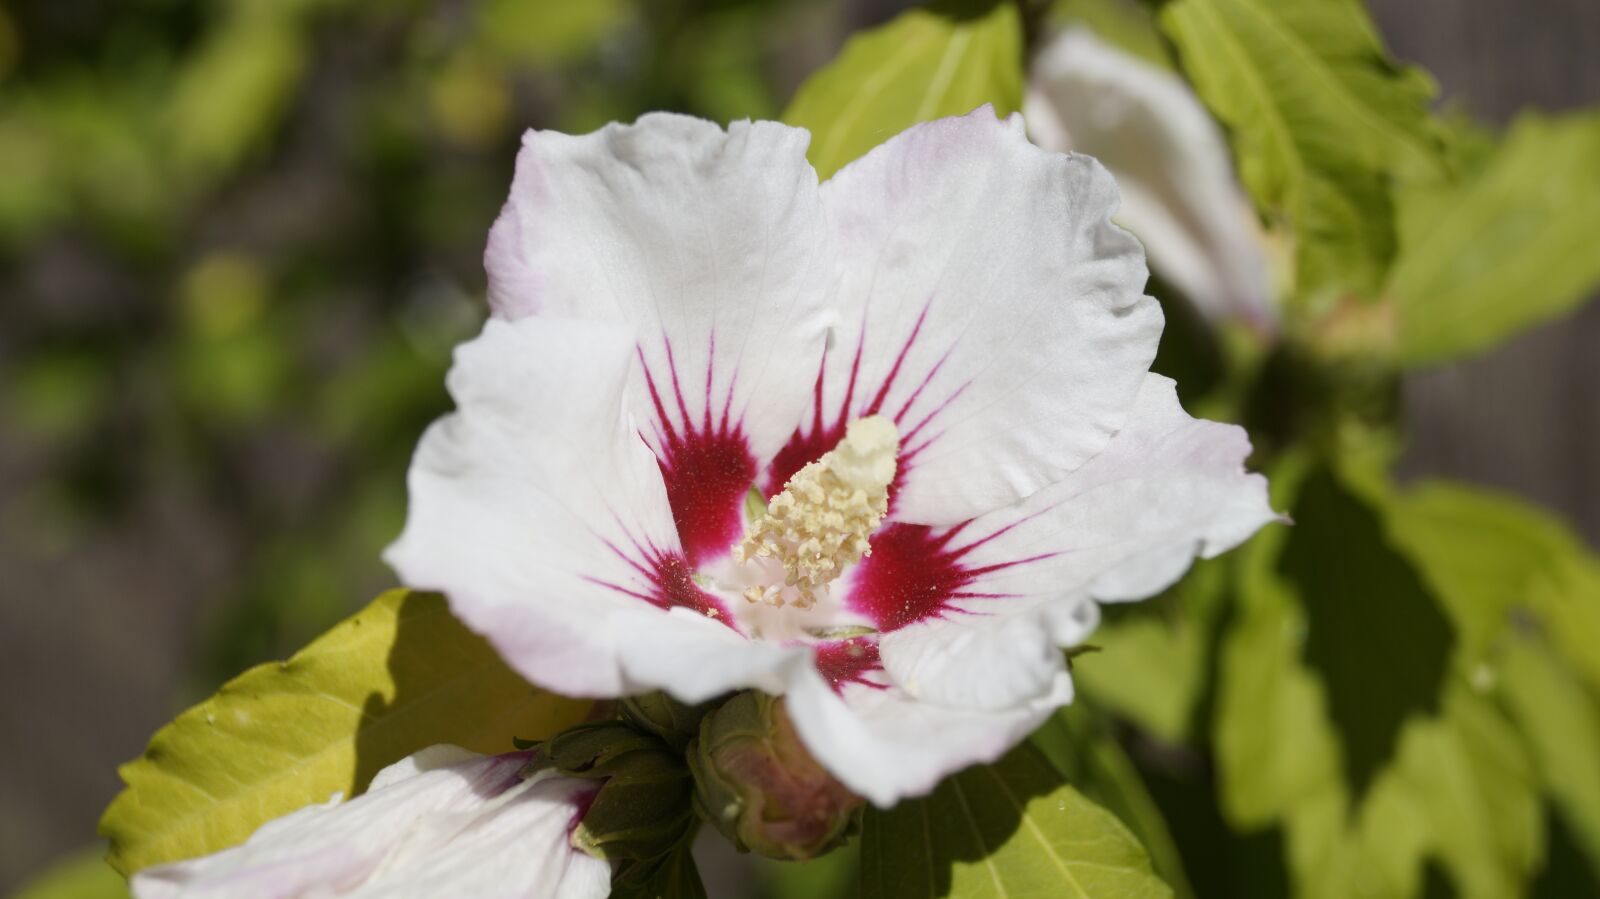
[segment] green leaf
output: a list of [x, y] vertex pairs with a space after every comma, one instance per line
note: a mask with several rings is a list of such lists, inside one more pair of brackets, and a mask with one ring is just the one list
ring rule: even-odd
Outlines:
[[1565, 818], [1576, 842], [1583, 847], [1596, 873], [1600, 875], [1600, 762], [1600, 700], [1581, 685], [1544, 646], [1523, 636], [1510, 642], [1499, 667], [1500, 691], [1534, 752], [1544, 791]]
[[[1234, 614], [1220, 645], [1213, 740], [1218, 770], [1219, 802], [1228, 821], [1240, 830], [1260, 829], [1286, 818], [1292, 810], [1310, 803], [1338, 802], [1342, 786], [1337, 738], [1329, 718], [1323, 685], [1302, 661], [1306, 616], [1295, 592], [1274, 570], [1291, 528], [1265, 529], [1237, 552], [1238, 576]], [[1307, 471], [1303, 459], [1290, 456], [1270, 476], [1273, 508], [1290, 508]]]
[[1393, 755], [1402, 725], [1409, 717], [1437, 712], [1454, 636], [1435, 598], [1410, 560], [1396, 550], [1386, 531], [1381, 512], [1330, 470], [1317, 470], [1302, 483], [1290, 516], [1295, 522], [1276, 565], [1276, 572], [1295, 593], [1307, 619], [1302, 659], [1321, 676], [1330, 715], [1340, 738], [1345, 779], [1356, 796], [1363, 793], [1382, 764]]
[[771, 899], [815, 899], [820, 896], [835, 899], [859, 899], [860, 840], [852, 839], [841, 847], [812, 859], [801, 861], [779, 861], [756, 855], [749, 856], [757, 867], [763, 887], [761, 894]]
[[1581, 541], [1548, 512], [1520, 500], [1476, 488], [1437, 482], [1420, 485], [1395, 499], [1389, 511], [1390, 528], [1399, 545], [1415, 559], [1455, 619], [1458, 628], [1480, 652], [1521, 613], [1534, 616], [1548, 643], [1596, 693], [1600, 693], [1600, 653], [1594, 652], [1592, 635], [1600, 633], [1600, 563]]
[[1149, 859], [1132, 834], [1111, 813], [1093, 803], [1065, 783], [1061, 775], [1032, 743], [1024, 743], [997, 763], [972, 767], [947, 779], [929, 797], [903, 802], [888, 811], [868, 809], [863, 820], [861, 855], [861, 896], [866, 897], [985, 897], [1015, 899], [1019, 897], [1093, 899], [1172, 896], [1171, 890], [1153, 873]]
[[1230, 560], [1226, 558], [1198, 561], [1188, 575], [1161, 597], [1144, 603], [1111, 605], [1105, 609], [1105, 619], [1092, 640], [1103, 651], [1075, 662], [1073, 676], [1085, 698], [1096, 706], [1116, 712], [1163, 742], [1180, 743], [1189, 739], [1196, 706], [1206, 687], [1212, 638], [1218, 616], [1224, 612]]
[[782, 118], [786, 122], [812, 131], [809, 159], [822, 179], [909, 126], [940, 117], [964, 114], [988, 102], [1003, 116], [1020, 109], [1023, 93], [1021, 24], [1015, 4], [990, 0], [962, 0], [904, 13], [883, 26], [856, 34], [847, 42], [838, 57], [803, 83]]
[[1477, 489], [1443, 482], [1427, 482], [1396, 496], [1388, 508], [1388, 528], [1402, 550], [1416, 560], [1475, 656], [1481, 655], [1508, 626], [1513, 607], [1525, 604], [1535, 595], [1536, 583], [1559, 575], [1561, 569], [1580, 560], [1586, 552], [1576, 538], [1546, 513], [1518, 500]]
[[[1432, 858], [1462, 896], [1518, 895], [1542, 852], [1544, 837], [1533, 758], [1512, 721], [1496, 707], [1485, 680], [1472, 675], [1477, 641], [1457, 641], [1441, 681], [1435, 673], [1418, 680], [1416, 660], [1397, 650], [1413, 639], [1426, 646], [1415, 617], [1416, 604], [1440, 603], [1453, 623], [1462, 620], [1454, 606], [1436, 596], [1438, 580], [1414, 552], [1414, 538], [1428, 529], [1395, 514], [1404, 501], [1391, 495], [1386, 485], [1310, 470], [1294, 459], [1276, 474], [1274, 490], [1300, 496], [1292, 505], [1295, 535], [1269, 532], [1244, 550], [1238, 611], [1224, 645], [1218, 694], [1217, 755], [1224, 808], [1235, 822], [1248, 827], [1279, 824], [1285, 829], [1292, 877], [1306, 896], [1412, 896], [1421, 889], [1424, 863]], [[1337, 760], [1351, 750], [1351, 725], [1389, 735], [1364, 780], [1347, 781], [1348, 767]], [[1372, 669], [1354, 678], [1325, 662], [1312, 666], [1317, 631], [1341, 599], [1348, 626], [1336, 626], [1328, 651], [1342, 648], [1348, 664]], [[1367, 721], [1355, 704], [1338, 713], [1340, 681], [1368, 685], [1360, 693], [1374, 706]], [[1289, 544], [1298, 537], [1302, 559], [1294, 562]], [[1335, 574], [1340, 565], [1362, 573]]]
[[1404, 360], [1415, 364], [1445, 361], [1488, 348], [1529, 327], [1561, 315], [1587, 299], [1600, 281], [1600, 254], [1593, 251], [1594, 236], [1600, 233], [1600, 112], [1553, 119], [1531, 114], [1520, 119], [1481, 173], [1455, 186], [1421, 186], [1400, 195], [1400, 255], [1389, 282], [1398, 318], [1399, 349]]
[[156, 864], [207, 854], [242, 842], [262, 823], [336, 793], [358, 794], [379, 770], [417, 750], [436, 743], [453, 743], [484, 754], [511, 751], [513, 737], [544, 738], [580, 720], [589, 705], [534, 689], [504, 665], [487, 643], [453, 619], [442, 597], [394, 589], [284, 662], [268, 663], [249, 670], [157, 732], [143, 756], [119, 769], [127, 786], [106, 811], [99, 829], [111, 842], [110, 864], [125, 875]]
[[130, 894], [126, 880], [107, 864], [103, 848], [97, 847], [76, 853], [52, 865], [13, 895], [11, 899], [128, 899]]
[[1053, 28], [1087, 27], [1098, 37], [1158, 67], [1169, 70], [1176, 68], [1171, 54], [1157, 27], [1151, 7], [1138, 0], [1057, 0], [1050, 7], [1049, 20]]
[[634, 10], [626, 0], [588, 0], [579, 4], [562, 0], [488, 0], [474, 9], [479, 33], [476, 38], [489, 51], [505, 59], [535, 66], [551, 67], [575, 62], [593, 54], [610, 34], [629, 22]]
[[1600, 575], [1586, 546], [1548, 513], [1526, 503], [1479, 489], [1439, 482], [1422, 485], [1403, 494], [1390, 505], [1391, 528], [1403, 547], [1416, 558], [1474, 648], [1465, 664], [1474, 685], [1497, 689], [1537, 760], [1543, 787], [1600, 873], [1600, 747], [1600, 679], [1594, 671], [1593, 635], [1600, 632]]
[[691, 838], [687, 839], [658, 863], [648, 877], [639, 883], [629, 883], [614, 881], [610, 899], [706, 899], [707, 894], [691, 851], [692, 833]]
[[1187, 880], [1181, 855], [1159, 807], [1138, 771], [1104, 721], [1081, 702], [1061, 709], [1029, 738], [1068, 783], [1080, 789], [1087, 798], [1111, 812], [1132, 831], [1152, 859], [1154, 870], [1181, 898], [1195, 895]]
[[1421, 71], [1399, 67], [1387, 59], [1373, 25], [1357, 0], [1176, 0], [1162, 8], [1161, 24], [1178, 49], [1182, 66], [1205, 103], [1230, 130], [1241, 179], [1269, 222], [1290, 226], [1296, 242], [1297, 294], [1323, 302], [1340, 292], [1375, 295], [1396, 246], [1388, 176], [1431, 178], [1440, 166], [1436, 137], [1425, 112], [1434, 87]]

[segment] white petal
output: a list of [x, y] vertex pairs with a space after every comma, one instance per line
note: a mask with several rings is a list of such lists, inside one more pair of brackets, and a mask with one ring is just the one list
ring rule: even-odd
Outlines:
[[1102, 41], [1085, 29], [1072, 29], [1052, 41], [1036, 59], [1025, 111], [1030, 133], [1041, 146], [1054, 150], [1073, 150], [1094, 156], [1112, 172], [1122, 193], [1122, 207], [1116, 219], [1144, 242], [1152, 268], [1191, 298], [1202, 312], [1215, 319], [1234, 315], [1266, 329], [1275, 323], [1270, 274], [1253, 209], [1235, 182], [1229, 152], [1219, 130], [1188, 86], [1180, 79]]
[[1053, 689], [1024, 703], [996, 710], [949, 707], [920, 700], [901, 688], [845, 685], [838, 694], [814, 679], [798, 682], [786, 700], [787, 708], [801, 738], [816, 759], [846, 786], [879, 807], [889, 807], [902, 799], [930, 793], [943, 778], [973, 764], [993, 762], [1030, 734], [1056, 709], [1072, 700], [1070, 680], [1063, 674], [1054, 681]]
[[306, 899], [335, 896], [369, 899], [458, 895], [584, 899], [606, 897], [610, 888], [610, 864], [572, 849], [569, 833], [592, 782], [558, 777], [524, 781], [518, 776], [529, 755], [481, 757], [450, 747], [433, 747], [380, 773], [367, 793], [349, 802], [310, 806], [263, 825], [245, 844], [212, 855], [149, 869], [135, 875], [130, 884], [137, 899]]
[[904, 475], [893, 493], [895, 519], [928, 523], [953, 523], [1014, 502], [1063, 476], [1099, 451], [1118, 428], [1154, 353], [1162, 324], [1158, 305], [1140, 293], [1147, 276], [1138, 242], [1109, 223], [1117, 204], [1116, 186], [1099, 164], [1086, 157], [1046, 153], [1026, 141], [1019, 116], [1000, 122], [987, 106], [969, 115], [914, 126], [846, 167], [822, 187], [824, 201], [843, 261], [839, 331], [825, 358], [819, 407], [814, 406], [800, 443], [851, 418], [882, 412], [900, 424]]
[[527, 315], [604, 320], [627, 326], [637, 340], [643, 376], [631, 383], [627, 398], [646, 439], [661, 458], [686, 550], [696, 563], [722, 554], [738, 535], [740, 505], [757, 472], [791, 434], [809, 397], [825, 336], [833, 267], [814, 171], [804, 159], [809, 133], [773, 122], [735, 122], [725, 131], [710, 122], [680, 115], [650, 114], [631, 125], [614, 124], [586, 136], [531, 130], [525, 138], [509, 200], [492, 231], [485, 257], [495, 315], [512, 319]]
[[[890, 678], [916, 697], [936, 704], [997, 711], [1049, 694], [1065, 666], [1059, 647], [1079, 643], [1099, 620], [1093, 602], [1142, 598], [1163, 590], [1181, 576], [1196, 555], [1211, 557], [1239, 543], [1266, 523], [1281, 519], [1269, 507], [1265, 480], [1243, 469], [1251, 448], [1241, 428], [1192, 419], [1179, 406], [1171, 380], [1150, 374], [1126, 425], [1100, 454], [1066, 479], [1008, 509], [993, 512], [949, 532], [925, 532], [875, 541], [873, 555], [855, 570], [845, 602], [881, 624], [880, 659]], [[901, 574], [899, 581], [885, 580], [878, 566], [920, 573], [926, 584]]]
[[[513, 322], [491, 319], [478, 339], [460, 346], [447, 383], [459, 409], [430, 427], [418, 448], [408, 479], [410, 505], [405, 531], [385, 555], [407, 586], [444, 592], [457, 616], [489, 639], [509, 664], [533, 682], [570, 696], [617, 696], [631, 689], [613, 633], [613, 621], [648, 620], [662, 641], [726, 627], [705, 617], [722, 614], [718, 604], [693, 584], [679, 545], [656, 460], [638, 435], [621, 399], [635, 358], [631, 338], [621, 328], [601, 323], [528, 318]], [[689, 607], [697, 616], [668, 616], [664, 608]]]

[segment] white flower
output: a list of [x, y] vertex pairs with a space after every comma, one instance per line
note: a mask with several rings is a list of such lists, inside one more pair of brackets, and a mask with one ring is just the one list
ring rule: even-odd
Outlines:
[[[1118, 199], [1111, 177], [1091, 158], [1043, 151], [1026, 141], [1020, 117], [1000, 121], [987, 109], [910, 128], [819, 185], [804, 156], [808, 133], [771, 122], [715, 124], [658, 114], [581, 137], [531, 131], [486, 255], [494, 315], [479, 338], [459, 348], [448, 384], [459, 409], [427, 431], [412, 462], [408, 526], [386, 556], [409, 586], [445, 592], [455, 612], [531, 681], [568, 695], [606, 697], [662, 690], [690, 703], [747, 687], [787, 697], [787, 709], [806, 748], [848, 787], [881, 806], [931, 789], [946, 773], [1000, 756], [1073, 694], [1061, 648], [1081, 641], [1097, 623], [1097, 602], [1146, 597], [1176, 580], [1194, 557], [1229, 549], [1273, 517], [1262, 480], [1242, 470], [1250, 448], [1242, 430], [1188, 418], [1166, 379], [1146, 373], [1162, 326], [1137, 241], [1109, 223]], [[773, 500], [768, 516], [746, 520], [751, 485]]]
[[324, 897], [363, 899], [430, 899], [442, 896], [506, 897], [539, 896], [554, 899], [599, 899], [610, 894], [611, 864], [573, 849], [569, 837], [597, 783], [545, 774], [524, 780], [519, 775], [532, 753], [484, 757], [453, 747], [436, 745], [379, 772], [364, 795], [349, 801], [309, 806], [264, 825], [244, 844], [206, 857], [145, 869], [130, 882], [137, 899], [308, 899]]
[[1263, 238], [1252, 207], [1235, 182], [1229, 151], [1215, 123], [1183, 80], [1096, 38], [1091, 32], [1080, 28], [1064, 32], [1045, 47], [1034, 63], [1025, 110], [1029, 131], [1042, 148], [1061, 151], [1074, 150], [1095, 156], [1114, 174], [1124, 199], [1118, 219], [1146, 245], [1152, 267], [1193, 301], [1201, 312], [1212, 318], [1238, 317], [1267, 332], [1275, 327], [1276, 315]]

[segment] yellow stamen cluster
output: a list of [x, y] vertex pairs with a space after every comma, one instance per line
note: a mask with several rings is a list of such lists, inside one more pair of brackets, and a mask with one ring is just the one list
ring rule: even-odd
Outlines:
[[792, 476], [781, 493], [770, 500], [766, 514], [750, 523], [740, 544], [733, 550], [736, 562], [773, 558], [783, 565], [783, 584], [751, 587], [744, 592], [747, 600], [781, 606], [787, 601], [802, 610], [816, 604], [816, 591], [870, 552], [868, 538], [886, 515], [889, 485], [895, 475], [899, 436], [893, 422], [883, 416], [874, 416], [852, 422], [839, 445]]

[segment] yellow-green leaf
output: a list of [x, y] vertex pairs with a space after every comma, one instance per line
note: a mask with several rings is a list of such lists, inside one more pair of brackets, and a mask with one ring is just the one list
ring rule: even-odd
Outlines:
[[[1291, 878], [1306, 899], [1419, 895], [1430, 859], [1463, 897], [1512, 896], [1537, 864], [1545, 839], [1533, 753], [1476, 673], [1483, 637], [1461, 638], [1483, 629], [1467, 598], [1435, 595], [1458, 579], [1436, 576], [1432, 563], [1453, 544], [1438, 517], [1431, 528], [1420, 515], [1400, 525], [1403, 504], [1382, 481], [1358, 488], [1350, 474], [1306, 469], [1297, 456], [1274, 472], [1275, 504], [1289, 506], [1297, 527], [1264, 534], [1242, 550], [1238, 605], [1222, 648], [1215, 733], [1221, 804], [1239, 827], [1281, 826]], [[1436, 602], [1449, 613], [1456, 644], [1441, 679], [1430, 616], [1418, 614]], [[1462, 578], [1502, 582], [1504, 572], [1491, 563], [1464, 569]], [[1493, 543], [1472, 535], [1459, 549], [1467, 553], [1491, 551]], [[1350, 656], [1317, 662], [1319, 641]], [[1353, 771], [1351, 751], [1363, 749], [1368, 759]], [[1353, 677], [1346, 664], [1371, 669]], [[1360, 573], [1338, 575], [1341, 564]], [[1433, 656], [1425, 666], [1415, 656]]]
[[913, 124], [946, 116], [964, 114], [988, 102], [1002, 116], [1020, 109], [1023, 95], [1021, 23], [1014, 3], [989, 2], [957, 2], [906, 12], [883, 26], [853, 35], [836, 59], [810, 77], [799, 89], [782, 120], [813, 132], [808, 155], [820, 178], [826, 179], [844, 165]]
[[1205, 103], [1230, 130], [1241, 179], [1268, 220], [1291, 228], [1296, 242], [1297, 293], [1322, 300], [1340, 293], [1375, 294], [1395, 249], [1393, 207], [1388, 187], [1388, 177], [1432, 178], [1441, 165], [1437, 138], [1426, 112], [1434, 87], [1421, 71], [1399, 67], [1386, 58], [1375, 29], [1358, 0], [1176, 0], [1162, 8], [1161, 24], [1179, 50], [1182, 66]]
[[77, 852], [55, 863], [11, 895], [11, 899], [129, 899], [129, 889], [125, 880], [107, 864], [103, 848], [96, 847]]
[[946, 779], [931, 796], [903, 802], [888, 811], [869, 809], [863, 820], [860, 895], [877, 899], [958, 897], [962, 899], [1155, 899], [1173, 894], [1154, 873], [1144, 848], [1115, 816], [1068, 786], [1060, 774], [1032, 743], [1024, 743], [995, 764], [974, 766]]
[[262, 823], [310, 803], [325, 801], [333, 794], [355, 795], [380, 769], [428, 745], [448, 742], [484, 753], [510, 752], [513, 738], [544, 738], [582, 718], [589, 705], [535, 689], [506, 667], [485, 641], [454, 620], [441, 596], [397, 590], [388, 592], [286, 661], [253, 667], [156, 733], [144, 755], [119, 769], [127, 787], [108, 808], [99, 828], [111, 842], [110, 863], [125, 875], [156, 864], [207, 854], [240, 843]]
[[1600, 703], [1541, 642], [1520, 635], [1509, 642], [1498, 669], [1499, 688], [1539, 764], [1539, 774], [1545, 793], [1567, 820], [1569, 829], [1587, 854], [1595, 871], [1600, 875]]
[[1396, 303], [1400, 355], [1412, 364], [1438, 362], [1483, 350], [1524, 329], [1563, 314], [1589, 297], [1600, 281], [1600, 256], [1593, 247], [1600, 230], [1600, 112], [1554, 119], [1531, 115], [1520, 120], [1480, 174], [1455, 186], [1424, 185], [1400, 194], [1400, 252], [1387, 289]]

